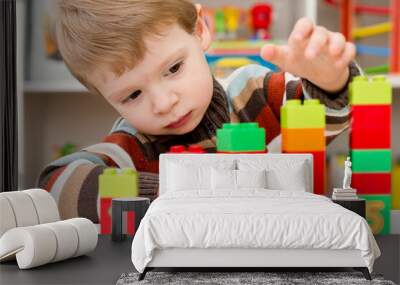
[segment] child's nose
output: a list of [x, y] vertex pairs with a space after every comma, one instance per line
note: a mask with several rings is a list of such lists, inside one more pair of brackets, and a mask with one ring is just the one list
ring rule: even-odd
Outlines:
[[153, 112], [156, 114], [162, 114], [170, 112], [174, 105], [179, 101], [179, 97], [174, 93], [163, 93], [165, 94], [160, 94], [157, 96], [153, 96], [152, 101], [153, 108]]

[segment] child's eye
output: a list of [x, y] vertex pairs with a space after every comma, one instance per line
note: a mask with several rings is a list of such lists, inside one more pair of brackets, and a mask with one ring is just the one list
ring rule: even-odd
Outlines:
[[168, 70], [168, 74], [172, 74], [177, 73], [180, 69], [183, 63], [184, 62], [179, 62], [175, 64]]
[[143, 91], [139, 90], [134, 91], [131, 95], [130, 95], [126, 98], [124, 99], [123, 103], [125, 103], [129, 100], [133, 100], [137, 98], [141, 93]]

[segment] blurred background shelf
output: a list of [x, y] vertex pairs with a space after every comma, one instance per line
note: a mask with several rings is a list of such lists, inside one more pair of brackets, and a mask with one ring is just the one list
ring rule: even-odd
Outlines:
[[23, 89], [25, 93], [77, 93], [88, 92], [87, 88], [78, 81], [74, 80], [65, 80], [43, 81], [33, 80], [31, 81], [25, 81]]

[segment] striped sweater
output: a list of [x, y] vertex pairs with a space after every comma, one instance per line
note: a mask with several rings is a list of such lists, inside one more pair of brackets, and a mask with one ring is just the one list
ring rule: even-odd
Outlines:
[[[318, 98], [326, 107], [326, 129], [325, 133], [328, 143], [348, 127], [348, 121], [349, 115], [347, 85], [340, 91], [334, 94], [326, 92], [304, 79], [297, 78], [288, 73], [281, 72], [273, 73], [266, 68], [258, 65], [248, 65], [233, 72], [228, 78], [220, 80], [214, 80], [213, 95], [209, 106], [202, 120], [194, 130], [184, 135], [170, 135], [156, 136], [139, 133], [121, 117], [116, 121], [109, 135], [104, 138], [102, 142], [88, 147], [59, 159], [47, 165], [41, 173], [38, 179], [38, 187], [46, 189], [51, 192], [58, 204], [61, 217], [65, 219], [79, 216], [88, 218], [94, 222], [98, 222], [98, 177], [106, 167], [134, 167], [139, 173], [139, 195], [153, 199], [157, 196], [158, 188], [158, 162], [159, 154], [167, 152], [172, 145], [189, 145], [196, 144], [200, 145], [208, 152], [216, 152], [216, 130], [221, 127], [223, 123], [232, 122], [256, 122], [266, 130], [266, 145], [269, 152], [280, 152], [280, 107], [289, 99], [299, 99], [306, 100], [312, 98]], [[349, 65], [350, 75], [349, 81], [360, 72], [357, 66], [353, 63]]]

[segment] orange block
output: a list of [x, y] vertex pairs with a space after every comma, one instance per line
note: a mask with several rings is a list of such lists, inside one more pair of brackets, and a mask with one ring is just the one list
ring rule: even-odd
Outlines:
[[325, 151], [326, 147], [326, 141], [323, 128], [310, 128], [304, 129], [286, 128], [282, 128], [281, 132], [282, 134], [282, 151], [293, 152], [319, 151]]

